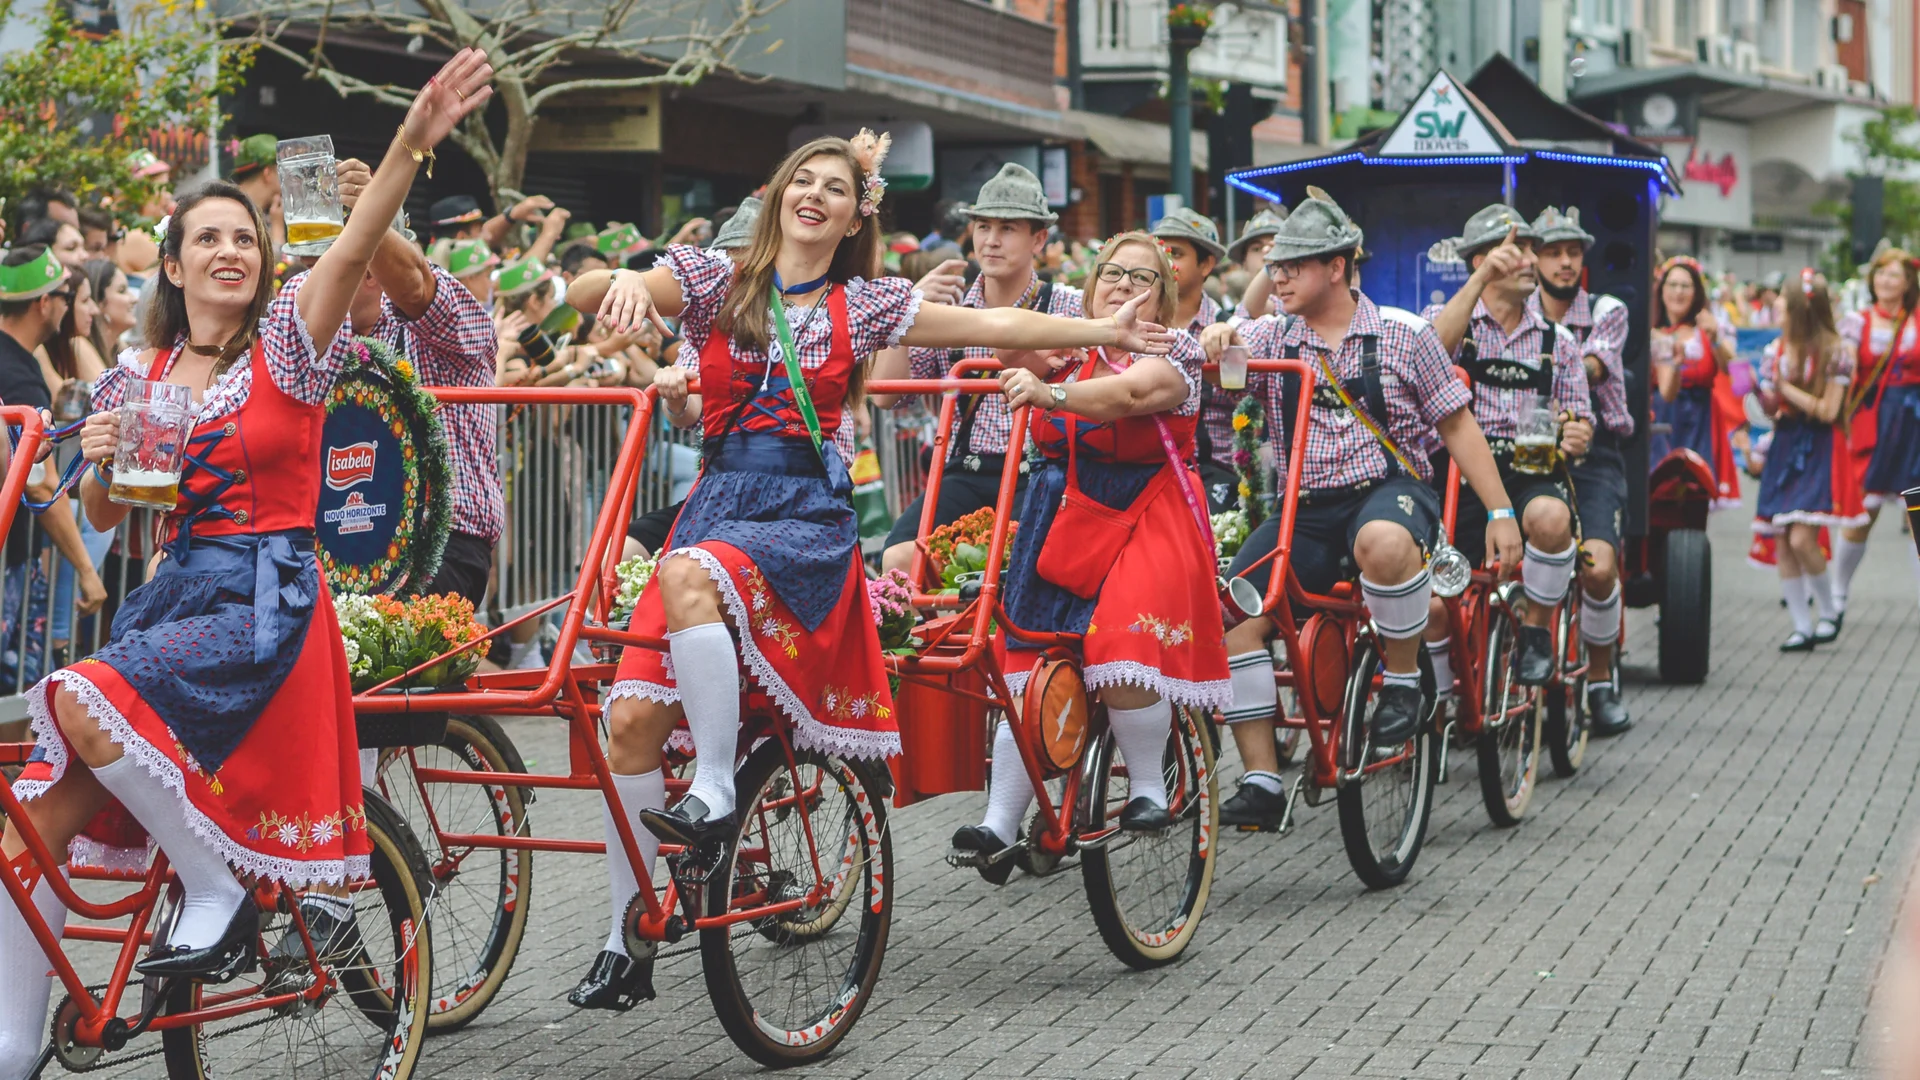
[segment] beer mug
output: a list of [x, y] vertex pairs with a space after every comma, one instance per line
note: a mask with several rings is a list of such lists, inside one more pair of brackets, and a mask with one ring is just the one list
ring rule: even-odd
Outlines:
[[191, 391], [183, 385], [130, 378], [125, 399], [119, 410], [120, 430], [109, 497], [111, 501], [133, 507], [170, 511], [176, 506], [183, 461], [193, 422]]
[[1445, 598], [1453, 598], [1463, 593], [1470, 582], [1472, 568], [1467, 557], [1443, 538], [1435, 545], [1428, 566], [1433, 594]]
[[337, 165], [330, 136], [319, 136], [282, 140], [277, 143], [277, 162], [283, 202], [282, 209], [287, 241], [286, 253], [303, 256], [317, 255], [344, 229], [345, 211], [338, 192]]
[[1229, 345], [1222, 350], [1218, 362], [1219, 387], [1226, 390], [1242, 390], [1246, 387], [1250, 352], [1248, 347], [1243, 345]]
[[1557, 445], [1559, 441], [1559, 417], [1552, 409], [1543, 405], [1538, 395], [1529, 394], [1522, 397], [1514, 439], [1513, 469], [1517, 472], [1532, 475], [1546, 475], [1551, 473], [1557, 463]]

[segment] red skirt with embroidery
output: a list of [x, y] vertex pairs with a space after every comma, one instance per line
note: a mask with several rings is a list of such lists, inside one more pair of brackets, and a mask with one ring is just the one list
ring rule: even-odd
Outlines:
[[[67, 687], [127, 756], [187, 801], [187, 817], [196, 834], [242, 874], [299, 887], [366, 876], [370, 850], [363, 804], [350, 674], [334, 610], [324, 580], [298, 660], [263, 712], [217, 772], [207, 773], [121, 674], [105, 661], [86, 659], [49, 675], [26, 694], [31, 724], [43, 758], [28, 765], [14, 786], [21, 799], [37, 798], [74, 767], [84, 768], [51, 715], [55, 683]], [[146, 865], [149, 855], [146, 833], [116, 801], [94, 819], [69, 848], [74, 864], [138, 870]]]
[[[690, 557], [699, 561], [719, 588], [725, 610], [734, 629], [743, 670], [788, 721], [795, 746], [847, 757], [880, 758], [896, 756], [901, 751], [892, 698], [858, 551], [853, 552], [838, 605], [810, 633], [770, 586], [756, 564], [732, 544], [707, 540], [692, 547], [672, 550], [664, 558]], [[680, 701], [668, 652], [645, 648], [625, 649], [606, 701], [628, 697], [670, 704]], [[664, 638], [667, 628], [657, 571], [637, 602], [629, 627], [635, 633]], [[693, 746], [683, 723], [672, 735], [669, 746], [690, 752]]]
[[[1202, 542], [1195, 519], [1177, 484], [1167, 483], [1147, 489], [1152, 498], [1101, 586], [1082, 644], [1083, 673], [1088, 689], [1130, 685], [1147, 689], [1176, 704], [1205, 709], [1226, 708], [1231, 696], [1221, 603], [1216, 586], [1216, 554]], [[994, 645], [1013, 693], [1022, 693], [1038, 654], [1001, 634], [995, 635]], [[1195, 492], [1204, 490], [1198, 477], [1188, 473]], [[1036, 573], [1031, 566], [1015, 566], [1009, 572]]]

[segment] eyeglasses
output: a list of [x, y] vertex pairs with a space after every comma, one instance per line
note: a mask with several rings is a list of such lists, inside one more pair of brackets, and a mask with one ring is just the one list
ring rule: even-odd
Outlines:
[[1126, 277], [1134, 286], [1144, 289], [1155, 287], [1160, 278], [1159, 272], [1145, 268], [1128, 269], [1114, 262], [1103, 262], [1095, 266], [1094, 272], [1099, 281], [1110, 283], [1116, 283]]
[[1275, 282], [1288, 282], [1298, 277], [1309, 263], [1318, 261], [1306, 258], [1266, 263], [1269, 278]]

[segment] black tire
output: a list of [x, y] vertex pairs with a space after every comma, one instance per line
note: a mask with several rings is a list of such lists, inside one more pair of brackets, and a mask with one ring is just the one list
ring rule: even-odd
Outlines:
[[[877, 983], [890, 927], [893, 872], [887, 809], [868, 765], [810, 751], [794, 751], [797, 779], [789, 769], [781, 742], [767, 739], [742, 764], [736, 780], [740, 799], [740, 832], [709, 879], [703, 906], [706, 918], [726, 915], [735, 895], [825, 885], [824, 902], [786, 914], [699, 931], [705, 979], [719, 1021], [737, 1046], [757, 1063], [776, 1068], [807, 1064], [825, 1058], [854, 1027]], [[750, 864], [737, 859], [742, 847], [762, 854]], [[808, 845], [808, 827], [817, 843]]]
[[1666, 534], [1663, 589], [1659, 618], [1659, 668], [1662, 681], [1679, 684], [1697, 684], [1705, 681], [1710, 665], [1711, 603], [1711, 545], [1705, 531], [1694, 529], [1673, 529]]
[[[1118, 959], [1138, 971], [1173, 963], [1193, 940], [1210, 894], [1218, 832], [1218, 789], [1212, 741], [1203, 729], [1211, 725], [1210, 718], [1196, 710], [1175, 706], [1172, 729], [1161, 764], [1175, 824], [1161, 835], [1117, 833], [1109, 845], [1082, 848], [1081, 865], [1084, 886], [1099, 935]], [[1122, 788], [1115, 742], [1109, 730], [1089, 749], [1077, 831], [1103, 830], [1114, 822], [1130, 797], [1130, 785]]]
[[[374, 793], [364, 794], [368, 836], [372, 844], [369, 877], [353, 886], [355, 912], [366, 946], [343, 963], [330, 967], [337, 990], [315, 1004], [246, 1013], [224, 1020], [162, 1031], [164, 1062], [171, 1080], [206, 1080], [213, 1077], [282, 1076], [407, 1080], [416, 1065], [426, 1033], [432, 964], [431, 937], [427, 920], [428, 868], [425, 856], [403, 818]], [[257, 991], [266, 977], [263, 968], [235, 983], [211, 987], [196, 983], [175, 984], [161, 1012], [180, 1015], [194, 1007], [204, 992], [219, 995]], [[271, 944], [292, 928], [289, 916], [278, 912], [263, 912], [262, 938]]]
[[1584, 760], [1590, 737], [1590, 720], [1585, 696], [1591, 673], [1584, 670], [1589, 662], [1588, 645], [1581, 636], [1576, 613], [1579, 601], [1577, 589], [1562, 606], [1557, 632], [1557, 655], [1559, 659], [1559, 677], [1546, 689], [1544, 706], [1543, 737], [1555, 775], [1564, 779], [1576, 775]]
[[1421, 850], [1430, 817], [1438, 767], [1435, 738], [1430, 726], [1434, 700], [1434, 679], [1424, 648], [1420, 655], [1423, 707], [1428, 719], [1398, 755], [1382, 760], [1366, 761], [1368, 720], [1375, 695], [1374, 679], [1381, 664], [1377, 647], [1369, 637], [1357, 643], [1345, 697], [1336, 759], [1341, 773], [1336, 795], [1341, 832], [1349, 861], [1357, 876], [1370, 889], [1390, 888], [1406, 880]]
[[412, 823], [426, 850], [433, 892], [432, 912], [437, 946], [428, 1031], [437, 1034], [459, 1029], [480, 1015], [495, 997], [515, 962], [528, 919], [534, 857], [532, 851], [467, 847], [448, 850], [440, 844], [439, 834], [530, 835], [527, 811], [532, 792], [520, 787], [436, 783], [422, 786], [413, 773], [416, 766], [449, 770], [525, 772], [520, 754], [496, 720], [483, 716], [452, 716], [440, 744], [383, 751], [377, 780], [379, 792]]
[[1475, 742], [1479, 780], [1485, 806], [1492, 824], [1503, 828], [1515, 826], [1525, 817], [1537, 784], [1540, 754], [1542, 693], [1512, 680], [1512, 662], [1519, 645], [1513, 615], [1496, 603], [1488, 618], [1487, 666], [1483, 681], [1482, 706], [1483, 728]]

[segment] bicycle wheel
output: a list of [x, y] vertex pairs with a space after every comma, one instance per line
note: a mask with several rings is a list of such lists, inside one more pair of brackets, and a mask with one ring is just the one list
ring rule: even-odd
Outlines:
[[[1368, 747], [1369, 720], [1375, 703], [1381, 655], [1370, 637], [1357, 642], [1355, 660], [1347, 685], [1336, 757], [1341, 773], [1336, 798], [1343, 841], [1351, 865], [1359, 879], [1372, 890], [1391, 887], [1405, 881], [1420, 852], [1430, 816], [1437, 768], [1435, 741], [1430, 722], [1422, 722], [1415, 736], [1394, 755], [1382, 758]], [[1422, 707], [1430, 721], [1434, 695], [1432, 670], [1423, 648], [1419, 660], [1422, 679]]]
[[[1030, 876], [1046, 876], [1058, 871], [1065, 856], [1041, 852], [1032, 845], [1033, 838], [1044, 828], [1038, 806], [1028, 816], [1026, 831], [1027, 844], [1022, 845], [1015, 858], [1017, 867]], [[1048, 779], [1045, 785], [1049, 802], [1055, 808], [1061, 808], [1065, 790], [1064, 776]]]
[[765, 740], [748, 758], [737, 775], [741, 830], [707, 881], [704, 899], [705, 918], [718, 918], [737, 910], [802, 899], [799, 909], [727, 925], [701, 928], [700, 943], [707, 987], [721, 1025], [745, 1054], [770, 1068], [797, 1065], [824, 1059], [854, 1027], [877, 982], [891, 920], [891, 849], [885, 805], [865, 763], [796, 750], [791, 771], [781, 740]]
[[1589, 679], [1587, 644], [1580, 635], [1577, 617], [1573, 614], [1577, 607], [1576, 593], [1562, 607], [1558, 625], [1558, 656], [1562, 657], [1559, 676], [1544, 695], [1543, 737], [1554, 773], [1563, 778], [1574, 776], [1583, 762], [1589, 739], [1589, 718], [1586, 701], [1586, 691]]
[[1483, 678], [1483, 729], [1476, 742], [1479, 779], [1484, 802], [1492, 824], [1504, 828], [1519, 824], [1529, 807], [1536, 784], [1540, 752], [1541, 694], [1513, 680], [1512, 665], [1519, 648], [1513, 612], [1498, 604], [1491, 611], [1487, 626], [1487, 665]]
[[[1212, 742], [1201, 726], [1212, 721], [1202, 713], [1185, 707], [1174, 707], [1172, 728], [1161, 763], [1174, 824], [1162, 834], [1114, 832], [1108, 842], [1082, 846], [1081, 863], [1084, 886], [1100, 936], [1117, 958], [1134, 969], [1147, 970], [1173, 962], [1192, 941], [1210, 894], [1218, 830], [1217, 780]], [[1078, 819], [1082, 832], [1112, 827], [1131, 795], [1110, 730], [1089, 748]]]
[[465, 1027], [491, 1003], [512, 967], [526, 927], [533, 868], [532, 851], [445, 845], [442, 835], [530, 836], [527, 808], [532, 792], [520, 787], [418, 781], [416, 768], [471, 772], [525, 772], [523, 761], [508, 736], [491, 717], [453, 716], [440, 744], [383, 751], [378, 777], [379, 791], [414, 827], [426, 851], [430, 870], [436, 961], [432, 976], [430, 1031], [438, 1033]]
[[[166, 1069], [172, 1080], [249, 1076], [408, 1079], [417, 1061], [426, 1030], [432, 954], [426, 904], [428, 873], [426, 859], [406, 822], [376, 794], [364, 795], [368, 834], [372, 845], [370, 876], [349, 886], [363, 943], [359, 951], [328, 966], [329, 989], [318, 998], [162, 1032]], [[218, 987], [194, 983], [175, 983], [161, 1014], [178, 1015], [207, 1003], [258, 994], [266, 976], [264, 967], [236, 983]], [[261, 939], [272, 942], [291, 929], [290, 915], [264, 912]]]

